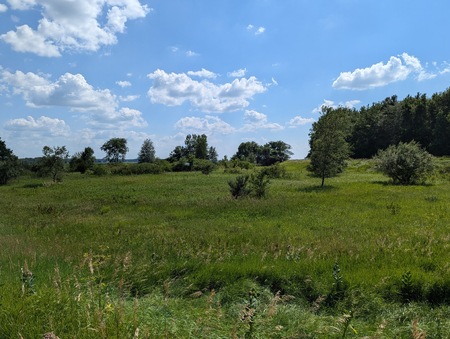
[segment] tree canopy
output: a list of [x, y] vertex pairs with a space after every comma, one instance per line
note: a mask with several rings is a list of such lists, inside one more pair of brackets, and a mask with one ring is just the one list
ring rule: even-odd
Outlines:
[[11, 179], [17, 177], [20, 173], [20, 165], [17, 157], [13, 153], [13, 151], [6, 147], [6, 143], [0, 138], [0, 185], [5, 185]]
[[292, 153], [290, 150], [291, 146], [286, 143], [282, 141], [271, 141], [262, 146], [253, 141], [244, 142], [239, 145], [237, 152], [233, 155], [232, 160], [237, 160], [246, 161], [257, 164], [265, 166], [269, 166], [274, 164], [278, 162], [282, 162], [290, 159]]
[[334, 177], [343, 171], [346, 165], [346, 161], [350, 153], [349, 145], [346, 140], [349, 130], [350, 111], [344, 108], [336, 109], [328, 108], [324, 108], [321, 116], [318, 121], [313, 124], [310, 135], [310, 164], [307, 169], [314, 175], [321, 178], [321, 186], [324, 185], [325, 178]]
[[42, 152], [43, 152], [43, 156], [40, 161], [39, 167], [42, 174], [49, 174], [52, 178], [53, 182], [56, 182], [61, 179], [61, 174], [64, 170], [65, 163], [69, 155], [69, 154], [65, 146], [58, 146], [54, 147], [44, 146]]
[[128, 152], [127, 141], [125, 138], [112, 138], [104, 143], [101, 147], [102, 151], [106, 152], [105, 160], [111, 163], [115, 163], [122, 162], [125, 160], [126, 153]]
[[150, 163], [154, 162], [156, 158], [155, 155], [155, 149], [153, 143], [151, 139], [145, 139], [141, 147], [140, 151], [138, 155], [138, 162], [141, 163]]

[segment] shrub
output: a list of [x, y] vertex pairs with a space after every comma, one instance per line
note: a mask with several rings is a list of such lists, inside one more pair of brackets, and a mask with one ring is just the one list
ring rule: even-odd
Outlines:
[[255, 196], [255, 197], [260, 198], [266, 197], [268, 186], [270, 182], [270, 181], [266, 173], [262, 170], [263, 171], [258, 171], [252, 174], [250, 178], [251, 190]]
[[94, 175], [101, 176], [109, 174], [109, 172], [107, 166], [104, 164], [95, 164], [93, 167], [92, 172]]
[[287, 177], [287, 173], [285, 167], [281, 166], [280, 163], [276, 163], [276, 164], [266, 167], [262, 170], [268, 178], [273, 179], [281, 178], [285, 178]]
[[391, 178], [395, 184], [408, 185], [424, 182], [429, 175], [434, 171], [434, 164], [432, 156], [422, 148], [420, 146], [417, 142], [413, 141], [409, 143], [404, 143], [400, 142], [397, 146], [391, 145], [386, 149], [378, 152], [378, 154], [374, 157], [376, 169]]
[[192, 170], [201, 172], [204, 174], [209, 174], [214, 170], [216, 166], [212, 161], [208, 160], [199, 159], [195, 159], [193, 163]]
[[248, 186], [249, 176], [247, 175], [241, 175], [236, 177], [234, 181], [230, 180], [228, 183], [232, 197], [236, 199], [240, 197], [246, 196], [250, 194], [251, 190]]

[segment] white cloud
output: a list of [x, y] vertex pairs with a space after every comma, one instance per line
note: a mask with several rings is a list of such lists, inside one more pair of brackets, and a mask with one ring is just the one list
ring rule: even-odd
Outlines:
[[9, 9], [8, 8], [5, 4], [1, 4], [0, 2], [0, 13], [5, 12]]
[[198, 53], [190, 50], [186, 52], [186, 56], [189, 57], [195, 57], [201, 55]]
[[304, 125], [309, 124], [311, 124], [316, 121], [315, 120], [314, 118], [304, 118], [300, 116], [296, 116], [290, 120], [289, 123], [288, 122], [290, 128], [295, 128], [295, 127]]
[[26, 73], [19, 71], [12, 73], [8, 71], [4, 71], [0, 73], [0, 82], [6, 85], [13, 94], [22, 96], [28, 106], [36, 108], [57, 106], [58, 107], [65, 107], [74, 112], [78, 112], [87, 113], [91, 120], [90, 124], [104, 125], [108, 128], [114, 128], [114, 120], [118, 124], [123, 127], [127, 124], [134, 127], [138, 126], [142, 127], [147, 125], [141, 116], [141, 112], [124, 107], [119, 108], [118, 98], [107, 89], [94, 89], [81, 74], [75, 74], [67, 73], [59, 77], [59, 79], [53, 82], [46, 76], [38, 75], [30, 72]]
[[238, 78], [244, 77], [247, 71], [247, 69], [245, 68], [241, 69], [239, 69], [232, 72], [227, 73], [227, 74], [229, 77]]
[[11, 45], [15, 51], [32, 53], [46, 57], [58, 57], [65, 51], [97, 51], [100, 47], [115, 44], [117, 40], [116, 33], [124, 33], [126, 21], [145, 17], [151, 9], [146, 5], [141, 5], [139, 0], [98, 0], [94, 1], [88, 0], [67, 1], [55, 0], [9, 0], [11, 7], [18, 10], [29, 10], [37, 6], [42, 14], [42, 18], [38, 22], [36, 30], [27, 25], [18, 26], [16, 31], [10, 31], [0, 36], [0, 39]]
[[207, 70], [203, 68], [202, 69], [201, 71], [189, 71], [186, 73], [190, 76], [194, 76], [198, 77], [205, 78], [213, 79], [217, 77], [217, 74], [213, 72]]
[[120, 101], [125, 102], [131, 102], [136, 100], [141, 97], [139, 96], [141, 95], [130, 95], [126, 96], [120, 96], [119, 99]]
[[116, 84], [123, 88], [128, 87], [132, 86], [130, 85], [132, 84], [128, 81], [116, 81]]
[[249, 31], [252, 32], [256, 35], [258, 35], [263, 34], [266, 30], [266, 28], [262, 26], [261, 26], [257, 28], [254, 25], [250, 24], [245, 28]]
[[17, 133], [28, 132], [34, 135], [39, 134], [43, 136], [68, 136], [70, 132], [70, 128], [65, 122], [64, 120], [51, 118], [44, 116], [39, 117], [37, 120], [30, 116], [23, 118], [8, 120], [5, 125], [5, 130], [12, 131]]
[[339, 76], [333, 83], [333, 88], [341, 89], [364, 90], [384, 86], [394, 82], [406, 80], [411, 74], [416, 75], [416, 80], [421, 81], [431, 79], [437, 76], [437, 72], [427, 72], [418, 58], [411, 56], [404, 52], [402, 55], [396, 56], [392, 56], [386, 64], [382, 62], [373, 65], [363, 69], [357, 69], [352, 72], [342, 72]]
[[334, 101], [325, 99], [324, 102], [314, 109], [313, 109], [312, 113], [321, 113], [325, 107], [335, 108], [342, 107], [348, 108], [352, 109], [353, 108], [360, 103], [360, 100], [352, 100], [344, 102], [341, 102], [337, 104]]
[[230, 134], [236, 130], [230, 125], [217, 117], [207, 115], [203, 118], [195, 117], [185, 117], [181, 119], [175, 124], [175, 128], [179, 129], [185, 132], [192, 132], [205, 134], [209, 135], [217, 133], [222, 134]]
[[272, 123], [268, 122], [267, 115], [261, 113], [254, 110], [246, 110], [244, 114], [244, 118], [246, 122], [243, 127], [241, 131], [253, 131], [261, 129], [278, 130], [282, 130], [284, 127], [277, 123]]
[[260, 27], [256, 30], [255, 35], [259, 35], [264, 33], [266, 29], [264, 28], [266, 27]]
[[163, 104], [169, 106], [179, 106], [188, 101], [194, 107], [205, 112], [225, 112], [238, 110], [247, 107], [251, 98], [255, 95], [264, 92], [267, 88], [259, 81], [255, 77], [236, 79], [229, 83], [217, 85], [207, 80], [199, 81], [194, 80], [184, 73], [167, 73], [159, 69], [147, 76], [153, 80], [153, 86], [148, 90], [148, 95], [153, 103]]

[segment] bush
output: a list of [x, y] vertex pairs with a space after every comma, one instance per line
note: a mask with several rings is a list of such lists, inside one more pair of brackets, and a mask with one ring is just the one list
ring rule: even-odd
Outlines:
[[251, 190], [257, 199], [258, 198], [262, 198], [266, 196], [268, 187], [270, 181], [267, 176], [265, 172], [266, 171], [261, 170], [256, 172], [252, 174], [250, 178]]
[[420, 146], [417, 142], [413, 141], [409, 143], [404, 143], [400, 142], [397, 146], [391, 145], [386, 149], [378, 152], [378, 154], [374, 157], [376, 169], [391, 178], [395, 184], [408, 185], [424, 182], [429, 175], [434, 171], [434, 166], [433, 157], [423, 149]]
[[109, 174], [109, 171], [107, 165], [103, 164], [95, 164], [93, 167], [92, 172], [94, 175], [101, 176]]
[[230, 192], [233, 198], [237, 199], [237, 198], [249, 195], [251, 191], [251, 190], [248, 186], [249, 175], [241, 175], [239, 177], [238, 175], [234, 181], [231, 180], [227, 182], [230, 188]]

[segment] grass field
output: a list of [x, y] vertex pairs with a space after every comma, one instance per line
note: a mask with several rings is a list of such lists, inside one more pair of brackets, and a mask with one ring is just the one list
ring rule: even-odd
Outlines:
[[[449, 338], [450, 332], [450, 181], [447, 173], [438, 173], [429, 185], [409, 186], [390, 185], [389, 180], [372, 170], [369, 160], [354, 160], [342, 176], [326, 180], [324, 189], [319, 186], [320, 180], [309, 176], [306, 170], [307, 161], [290, 161], [282, 164], [287, 170], [287, 178], [271, 180], [267, 198], [231, 199], [227, 182], [237, 176], [219, 169], [207, 176], [197, 172], [131, 176], [102, 176], [67, 174], [62, 183], [54, 184], [44, 179], [23, 177], [0, 189], [0, 338], [39, 338], [50, 331], [62, 338], [343, 338]], [[440, 159], [441, 166], [448, 166], [448, 159]]]

